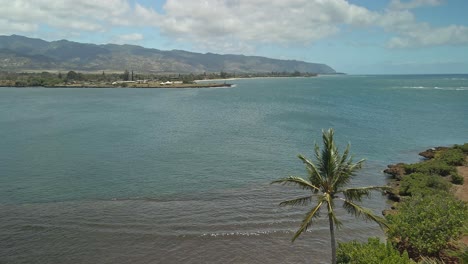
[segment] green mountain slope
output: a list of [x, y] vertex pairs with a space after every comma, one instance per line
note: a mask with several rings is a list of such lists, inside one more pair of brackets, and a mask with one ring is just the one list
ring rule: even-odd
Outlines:
[[9, 36], [0, 36], [0, 70], [7, 71], [46, 70], [111, 71], [121, 71], [125, 69], [129, 69], [141, 72], [154, 73], [187, 73], [218, 72], [222, 71], [229, 72], [249, 73], [274, 72], [292, 72], [297, 71], [324, 74], [333, 74], [335, 70], [324, 64], [313, 63], [291, 60], [279, 60], [256, 56], [232, 55], [224, 55], [209, 53], [203, 54], [178, 50], [166, 51], [151, 49], [133, 45], [121, 45], [111, 44], [101, 45], [80, 43], [63, 40], [50, 42], [38, 39], [15, 35]]

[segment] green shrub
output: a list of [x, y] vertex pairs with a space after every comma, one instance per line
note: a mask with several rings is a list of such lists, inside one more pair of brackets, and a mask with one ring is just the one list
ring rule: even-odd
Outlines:
[[455, 258], [458, 262], [454, 262], [452, 263], [468, 264], [468, 245], [463, 245], [465, 244], [460, 245], [460, 243], [457, 248], [452, 248], [444, 251], [444, 255], [448, 256], [453, 259]]
[[400, 195], [408, 196], [417, 195], [424, 195], [429, 193], [433, 193], [435, 191], [441, 191], [448, 192], [450, 188], [450, 183], [445, 180], [439, 176], [435, 175], [428, 175], [420, 173], [414, 173], [403, 177], [400, 187], [399, 192]]
[[465, 158], [462, 150], [453, 148], [454, 149], [448, 149], [441, 152], [435, 157], [436, 159], [444, 162], [449, 165], [454, 166], [462, 166], [464, 163]]
[[449, 165], [443, 161], [438, 159], [433, 159], [428, 161], [412, 164], [406, 164], [404, 165], [405, 173], [408, 174], [414, 173], [431, 174], [437, 174], [443, 176], [447, 176], [452, 174], [455, 173], [455, 167]]
[[443, 249], [447, 248], [447, 243], [452, 239], [456, 239], [462, 232], [465, 219], [468, 218], [468, 209], [466, 204], [451, 195], [438, 193], [430, 196], [414, 196], [400, 203], [398, 213], [386, 216], [390, 227], [387, 234], [389, 239], [397, 245], [400, 250], [407, 250], [411, 256], [437, 256]]
[[464, 178], [457, 173], [456, 173], [452, 175], [452, 182], [453, 184], [462, 185], [464, 182]]
[[390, 243], [386, 244], [380, 242], [378, 238], [369, 238], [367, 243], [360, 243], [356, 241], [352, 241], [347, 243], [339, 243], [337, 254], [337, 263], [369, 264], [381, 263], [388, 264], [403, 264], [416, 263], [411, 260], [406, 252], [402, 254], [397, 250], [392, 247]]
[[456, 145], [455, 144], [454, 149], [459, 149], [463, 151], [464, 153], [468, 153], [468, 143], [464, 143], [463, 145]]

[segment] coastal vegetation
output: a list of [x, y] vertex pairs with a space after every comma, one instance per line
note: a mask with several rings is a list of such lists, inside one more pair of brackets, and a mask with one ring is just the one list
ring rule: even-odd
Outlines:
[[0, 72], [0, 87], [105, 87], [155, 88], [166, 87], [209, 87], [213, 84], [203, 83], [196, 83], [197, 80], [217, 80], [217, 86], [222, 86], [218, 79], [243, 78], [270, 77], [314, 77], [318, 74], [295, 72], [290, 73], [286, 72], [252, 73], [229, 73], [225, 72], [190, 74], [154, 74], [134, 73], [134, 71], [125, 70], [122, 72], [109, 72], [89, 73], [72, 71], [64, 72], [50, 72], [46, 71], [40, 72], [24, 72], [20, 73], [14, 72]]
[[413, 259], [419, 260], [423, 256], [444, 260], [445, 259], [444, 250], [450, 247], [450, 242], [456, 240], [462, 233], [465, 221], [468, 217], [466, 204], [452, 196], [447, 192], [428, 192], [425, 194], [414, 195], [397, 206], [397, 212], [387, 216], [390, 228], [387, 233], [389, 241], [398, 249], [408, 251]]
[[464, 177], [458, 173], [459, 169], [467, 165], [468, 143], [461, 145], [456, 145], [450, 148], [444, 147], [432, 148], [419, 154], [427, 159], [413, 164], [403, 164], [389, 165], [385, 172], [391, 175], [393, 179], [390, 184], [392, 189], [389, 193], [389, 198], [396, 202], [392, 205], [393, 210], [385, 211], [389, 226], [387, 232], [388, 242], [401, 252], [407, 252], [412, 259], [424, 263], [463, 263], [467, 263], [468, 252], [466, 243], [459, 242], [460, 237], [466, 235], [468, 230], [468, 207], [465, 199], [464, 201], [454, 195], [457, 185], [464, 184]]
[[[451, 147], [439, 147], [419, 153], [427, 159], [417, 163], [389, 165], [386, 173], [392, 175], [389, 186], [374, 186], [359, 188], [345, 188], [361, 167], [363, 160], [354, 163], [349, 154], [349, 145], [341, 155], [335, 145], [333, 128], [323, 132], [323, 147], [315, 146], [315, 161], [311, 161], [299, 154], [299, 159], [305, 164], [308, 174], [307, 178], [291, 176], [272, 182], [287, 185], [294, 185], [310, 192], [305, 196], [281, 202], [281, 206], [312, 205], [292, 239], [293, 242], [314, 223], [315, 219], [320, 216], [321, 208], [325, 207], [329, 223], [332, 257], [332, 263], [357, 263], [362, 264], [385, 263], [389, 264], [424, 263], [468, 263], [468, 247], [467, 243], [468, 233], [468, 209], [466, 193], [462, 197], [453, 195], [468, 175], [460, 175], [460, 168], [466, 168], [468, 160], [468, 143]], [[336, 202], [341, 202], [347, 212], [375, 222], [384, 228], [387, 238], [385, 243], [378, 238], [369, 238], [367, 242], [352, 241], [339, 244], [336, 250], [335, 231], [341, 224], [336, 215]], [[365, 197], [369, 197], [371, 191], [384, 191], [392, 202], [392, 209], [383, 211], [385, 218], [378, 217], [369, 210], [357, 205]]]
[[339, 244], [337, 256], [337, 263], [343, 264], [348, 263], [371, 264], [406, 264], [417, 263], [410, 259], [408, 254], [405, 250], [402, 255], [398, 250], [393, 247], [391, 243], [383, 243], [377, 238], [369, 238], [367, 243], [362, 243], [355, 241]]
[[293, 235], [292, 242], [296, 239], [314, 223], [315, 218], [319, 217], [323, 206], [325, 208], [329, 224], [331, 242], [332, 260], [333, 264], [337, 263], [335, 229], [343, 225], [336, 215], [336, 202], [340, 202], [345, 210], [356, 217], [360, 217], [367, 221], [373, 221], [382, 227], [386, 226], [384, 218], [377, 216], [370, 210], [359, 205], [364, 197], [369, 197], [372, 191], [383, 191], [388, 188], [384, 186], [373, 186], [353, 188], [346, 188], [363, 164], [364, 159], [354, 163], [350, 153], [350, 146], [349, 144], [341, 155], [334, 141], [334, 130], [330, 129], [323, 132], [322, 138], [323, 142], [322, 150], [318, 145], [315, 145], [315, 161], [312, 161], [301, 155], [297, 156], [305, 164], [308, 174], [307, 178], [303, 178], [295, 176], [291, 176], [271, 182], [287, 185], [291, 184], [308, 191], [306, 196], [284, 201], [280, 203], [281, 206], [292, 205], [292, 206], [303, 205], [308, 205], [314, 202], [309, 212], [307, 212], [298, 231]]

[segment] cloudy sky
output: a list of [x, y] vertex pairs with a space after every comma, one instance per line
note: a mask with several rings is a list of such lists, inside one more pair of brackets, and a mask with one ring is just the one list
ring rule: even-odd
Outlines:
[[66, 39], [81, 42], [101, 44], [109, 43], [132, 44], [165, 50], [180, 49], [198, 52], [204, 52], [256, 55], [282, 59], [293, 59], [314, 62], [326, 63], [338, 71], [355, 74], [424, 73], [468, 73], [468, 1], [464, 0], [272, 0], [70, 0], [0, 0], [0, 35], [15, 34], [51, 40]]

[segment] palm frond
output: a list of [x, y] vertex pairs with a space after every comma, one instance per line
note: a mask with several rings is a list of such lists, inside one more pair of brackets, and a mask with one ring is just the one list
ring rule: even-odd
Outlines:
[[318, 191], [320, 191], [320, 189], [312, 184], [306, 180], [300, 177], [294, 176], [288, 176], [290, 177], [280, 179], [274, 181], [270, 183], [273, 184], [277, 184], [275, 183], [286, 185], [290, 184], [297, 185], [303, 189], [309, 189], [315, 192]]
[[308, 205], [312, 200], [313, 196], [304, 196], [306, 197], [295, 198], [297, 199], [288, 200], [284, 201], [279, 204], [281, 206], [295, 206], [299, 205], [303, 206], [304, 205]]
[[334, 143], [334, 141], [333, 137], [334, 133], [333, 129], [330, 129], [326, 131], [322, 131], [323, 135], [322, 134], [323, 146], [321, 153], [321, 156], [323, 164], [322, 165], [323, 172], [330, 184], [334, 180], [330, 178], [334, 176], [334, 170], [336, 169], [336, 165], [337, 149]]
[[333, 181], [333, 186], [337, 189], [342, 186], [344, 186], [348, 184], [353, 176], [355, 176], [355, 172], [361, 168], [363, 163], [366, 160], [362, 159], [357, 162], [355, 163], [354, 164], [351, 157], [349, 157], [348, 160], [343, 163], [339, 165], [339, 169], [337, 171], [338, 177], [336, 177], [334, 183]]
[[307, 213], [305, 218], [303, 220], [301, 226], [292, 239], [292, 242], [294, 242], [303, 232], [307, 230], [307, 229], [312, 223], [312, 219], [320, 216], [320, 209], [324, 201], [323, 200], [319, 200], [318, 204], [314, 207]]
[[[364, 197], [369, 197], [372, 191], [384, 191], [389, 187], [373, 186], [358, 188], [345, 188], [346, 186], [356, 174], [357, 170], [361, 169], [364, 159], [354, 163], [350, 150], [350, 144], [347, 145], [341, 155], [334, 141], [334, 130], [331, 128], [322, 132], [323, 145], [320, 147], [316, 143], [314, 149], [315, 159], [312, 161], [301, 155], [297, 156], [305, 164], [308, 172], [308, 177], [304, 178], [292, 176], [271, 182], [285, 185], [292, 184], [304, 189], [311, 190], [313, 193], [306, 196], [284, 201], [279, 204], [282, 206], [289, 205], [293, 206], [300, 205], [307, 205], [312, 206], [307, 213], [302, 221], [301, 225], [292, 238], [293, 242], [316, 221], [313, 220], [320, 215], [321, 207], [327, 206], [328, 216], [332, 223], [338, 228], [342, 225], [335, 213], [335, 203], [337, 199], [343, 200], [343, 207], [353, 216], [362, 218], [367, 221], [374, 221], [382, 227], [387, 227], [384, 218], [376, 215], [370, 210], [362, 207], [356, 203]], [[312, 202], [318, 197], [317, 203]]]
[[370, 197], [373, 191], [380, 191], [382, 192], [390, 189], [390, 187], [386, 186], [369, 186], [367, 187], [353, 188], [349, 188], [342, 190], [341, 190], [336, 193], [341, 193], [345, 196], [346, 200], [355, 201], [361, 201], [363, 197], [367, 197], [366, 198]]
[[369, 209], [360, 206], [353, 202], [349, 200], [341, 199], [344, 201], [343, 206], [346, 210], [349, 213], [355, 216], [356, 217], [360, 217], [367, 221], [372, 221], [378, 224], [381, 228], [388, 227], [388, 226], [385, 221], [385, 219], [376, 215]]
[[320, 164], [318, 165], [322, 164], [322, 162], [320, 152], [320, 148], [318, 144], [316, 142], [314, 146], [314, 151], [315, 159], [317, 160], [317, 164]]
[[[350, 149], [350, 144], [348, 143], [341, 157], [341, 160], [340, 164], [345, 164], [348, 160], [349, 153]], [[351, 160], [352, 160], [351, 156], [350, 159]]]
[[307, 169], [309, 173], [311, 183], [312, 183], [318, 186], [323, 184], [323, 178], [320, 173], [316, 166], [313, 162], [309, 160], [305, 157], [303, 155], [299, 154], [298, 157], [306, 166]]
[[365, 161], [365, 159], [362, 159], [355, 163], [352, 162], [352, 158], [351, 160], [350, 158], [349, 163], [347, 167], [347, 170], [351, 173], [353, 173], [358, 170], [362, 168], [362, 166]]

